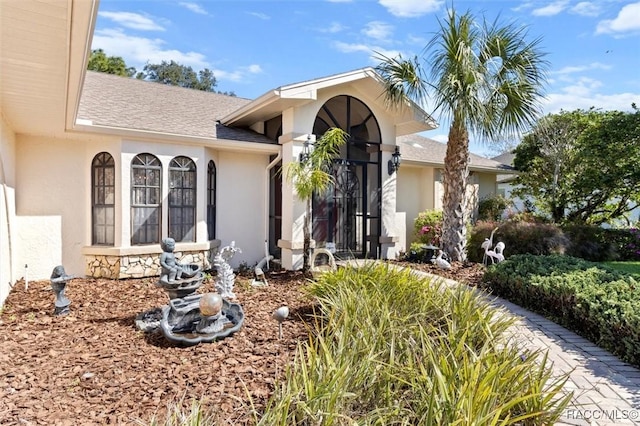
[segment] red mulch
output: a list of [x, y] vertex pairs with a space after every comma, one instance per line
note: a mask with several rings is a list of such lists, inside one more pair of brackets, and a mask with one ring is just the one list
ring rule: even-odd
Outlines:
[[[307, 323], [312, 306], [299, 290], [307, 280], [301, 273], [283, 272], [269, 275], [269, 287], [257, 288], [249, 286], [249, 277], [237, 277], [234, 290], [245, 313], [244, 326], [232, 336], [218, 342], [182, 347], [171, 344], [160, 333], [143, 333], [134, 326], [137, 314], [167, 304], [168, 299], [163, 290], [155, 286], [156, 279], [107, 280], [103, 279], [74, 279], [66, 286], [66, 295], [71, 302], [69, 315], [59, 317], [53, 315], [54, 297], [49, 281], [30, 282], [27, 292], [23, 283], [18, 283], [8, 297], [0, 317], [0, 425], [148, 424], [153, 417], [164, 422], [167, 407], [178, 405], [188, 409], [194, 400], [202, 401], [204, 407], [214, 409], [220, 425], [251, 424], [251, 401], [259, 411], [273, 391], [275, 384], [295, 355], [296, 344], [307, 337]], [[482, 266], [467, 267], [456, 265], [449, 271], [438, 270], [431, 264], [416, 265], [399, 263], [475, 285], [481, 276]], [[277, 323], [272, 318], [273, 310], [287, 304], [292, 312], [283, 325], [283, 338], [279, 340]], [[207, 282], [197, 292], [215, 291], [212, 282]]]

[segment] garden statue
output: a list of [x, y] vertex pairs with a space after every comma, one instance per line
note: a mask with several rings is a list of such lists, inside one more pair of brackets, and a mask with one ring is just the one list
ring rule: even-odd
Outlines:
[[51, 277], [51, 285], [56, 297], [55, 304], [54, 315], [60, 316], [69, 314], [70, 300], [65, 295], [65, 289], [67, 282], [75, 277], [67, 275], [62, 265], [54, 267]]
[[438, 250], [438, 255], [433, 261], [433, 263], [437, 266], [442, 269], [449, 269], [451, 268], [451, 264], [446, 260], [443, 257], [444, 252], [442, 250]]
[[[162, 241], [163, 252], [160, 257], [160, 263], [162, 267], [161, 275], [157, 285], [163, 288], [169, 296], [169, 304], [140, 314], [136, 318], [136, 326], [146, 332], [151, 332], [159, 329], [168, 340], [184, 345], [194, 345], [205, 342], [212, 342], [230, 335], [241, 328], [244, 320], [244, 314], [241, 305], [224, 300], [224, 295], [216, 293], [194, 294], [201, 285], [205, 277], [201, 267], [196, 264], [182, 264], [178, 263], [173, 252], [175, 248], [175, 241], [171, 238], [167, 238]], [[229, 251], [234, 252], [233, 242], [231, 247], [225, 247], [224, 251], [227, 256]]]
[[233, 289], [235, 282], [235, 275], [229, 263], [232, 257], [238, 252], [242, 252], [240, 248], [235, 248], [235, 241], [232, 241], [229, 246], [225, 246], [214, 256], [213, 263], [217, 271], [217, 274], [215, 282], [215, 288], [220, 293], [223, 298], [235, 299], [236, 295], [233, 293]]
[[177, 261], [174, 253], [175, 245], [175, 240], [172, 238], [164, 238], [161, 245], [163, 252], [160, 256], [161, 273], [159, 281], [157, 285], [163, 287], [168, 293], [171, 299], [182, 297], [192, 294], [201, 285], [204, 278], [204, 274], [201, 267], [196, 264], [181, 264]]
[[481, 248], [484, 249], [483, 262], [484, 265], [487, 265], [489, 258], [492, 264], [502, 262], [505, 258], [503, 252], [505, 245], [503, 242], [498, 242], [492, 251], [494, 233], [496, 232], [498, 228], [496, 228], [491, 232], [490, 238], [483, 240], [485, 241], [481, 244]]

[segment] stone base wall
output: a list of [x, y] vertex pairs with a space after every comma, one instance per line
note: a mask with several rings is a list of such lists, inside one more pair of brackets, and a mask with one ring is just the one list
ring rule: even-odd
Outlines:
[[[155, 254], [139, 255], [110, 256], [106, 255], [85, 255], [86, 261], [86, 275], [90, 277], [118, 279], [152, 277], [160, 275], [161, 269], [159, 260], [160, 254], [154, 253]], [[206, 270], [211, 268], [210, 259], [210, 250], [205, 251], [193, 251], [175, 252], [175, 255], [179, 262], [185, 264], [195, 263], [202, 267]]]

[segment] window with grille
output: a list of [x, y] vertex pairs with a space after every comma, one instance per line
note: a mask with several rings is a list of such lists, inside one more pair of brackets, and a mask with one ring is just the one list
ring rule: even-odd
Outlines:
[[162, 167], [158, 158], [150, 154], [139, 154], [133, 159], [131, 169], [132, 176], [131, 181], [131, 205], [132, 245], [152, 244], [160, 242], [161, 210], [162, 203], [161, 194]]
[[182, 156], [172, 158], [169, 168], [169, 215], [168, 219], [169, 225], [168, 235], [176, 241], [189, 242], [195, 241], [196, 199], [196, 167], [194, 162], [189, 158]]
[[208, 239], [213, 241], [216, 237], [216, 168], [215, 164], [212, 160], [208, 162], [207, 183], [207, 219]]
[[113, 157], [108, 152], [101, 152], [95, 156], [92, 162], [92, 245], [114, 245], [115, 225], [115, 165]]

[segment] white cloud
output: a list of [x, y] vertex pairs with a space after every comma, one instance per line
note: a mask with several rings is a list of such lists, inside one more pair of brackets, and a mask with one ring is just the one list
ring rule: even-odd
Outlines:
[[383, 22], [379, 21], [372, 21], [367, 23], [364, 29], [362, 29], [362, 33], [371, 38], [378, 40], [388, 41], [393, 31], [393, 26]]
[[588, 2], [580, 2], [578, 3], [570, 9], [571, 12], [582, 16], [586, 16], [593, 17], [598, 16], [601, 12], [601, 6], [593, 2]]
[[107, 11], [103, 12], [98, 12], [99, 16], [111, 20], [124, 27], [138, 30], [151, 31], [165, 31], [163, 27], [147, 16], [130, 12], [110, 12]]
[[264, 20], [269, 20], [271, 19], [269, 15], [263, 13], [257, 12], [246, 12], [250, 15], [258, 18]]
[[123, 58], [128, 66], [134, 66], [140, 71], [147, 62], [152, 63], [158, 63], [173, 60], [183, 65], [190, 66], [196, 70], [210, 67], [205, 57], [203, 54], [195, 52], [183, 52], [173, 49], [164, 49], [166, 42], [158, 38], [148, 38], [132, 36], [125, 33], [120, 29], [105, 29], [103, 30], [96, 30], [93, 38], [92, 49], [102, 48], [109, 56], [119, 56]]
[[631, 93], [627, 92], [621, 93], [605, 94], [598, 92], [602, 84], [600, 81], [588, 78], [581, 78], [578, 81], [555, 92], [547, 95], [543, 102], [544, 113], [556, 113], [561, 110], [571, 111], [577, 109], [587, 109], [594, 107], [606, 110], [618, 110], [627, 111], [631, 109], [631, 103], [640, 99], [640, 93]]
[[565, 10], [568, 4], [568, 0], [561, 0], [549, 4], [546, 6], [539, 8], [537, 8], [532, 11], [532, 15], [537, 16], [553, 16], [558, 14]]
[[335, 48], [340, 52], [345, 53], [364, 52], [369, 53], [373, 50], [370, 46], [363, 44], [351, 43], [347, 43], [338, 41], [333, 43], [334, 48]]
[[613, 67], [610, 65], [597, 62], [594, 62], [587, 65], [575, 66], [568, 66], [552, 72], [552, 74], [557, 74], [564, 75], [586, 71], [591, 70], [597, 69], [604, 70], [608, 70]]
[[340, 23], [334, 21], [327, 27], [320, 27], [317, 29], [319, 32], [328, 33], [337, 33], [341, 32], [347, 28]]
[[226, 80], [236, 82], [241, 82], [245, 80], [250, 75], [254, 75], [259, 74], [263, 72], [262, 68], [258, 65], [255, 64], [243, 67], [240, 67], [233, 71], [228, 71], [217, 69], [212, 70], [217, 80]]
[[379, 4], [386, 8], [388, 12], [397, 17], [418, 17], [439, 10], [444, 3], [444, 0], [379, 0]]
[[615, 19], [599, 21], [596, 31], [597, 34], [608, 33], [625, 33], [629, 32], [640, 31], [640, 2], [639, 2], [626, 5], [622, 8]]
[[208, 13], [203, 7], [196, 3], [190, 2], [180, 2], [179, 5], [182, 6], [195, 13], [204, 15], [208, 15]]

